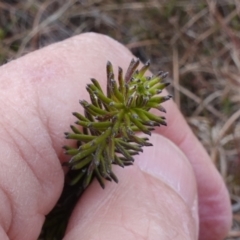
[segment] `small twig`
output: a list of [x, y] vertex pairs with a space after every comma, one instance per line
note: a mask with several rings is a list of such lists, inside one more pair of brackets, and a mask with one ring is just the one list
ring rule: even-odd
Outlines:
[[211, 155], [211, 157], [215, 163], [217, 158], [218, 152], [218, 146], [221, 140], [229, 129], [240, 116], [240, 110], [239, 110], [233, 114], [226, 122], [223, 126], [219, 133], [217, 138], [214, 143], [215, 146], [212, 150]]
[[47, 27], [50, 24], [55, 21], [62, 16], [65, 11], [73, 4], [74, 4], [75, 0], [70, 0], [72, 1], [69, 1], [65, 4], [57, 11], [53, 14], [51, 15], [46, 19], [34, 28], [33, 28], [23, 40], [18, 52], [17, 57], [21, 56], [26, 46], [31, 39], [38, 33], [43, 29]]
[[159, 40], [145, 40], [141, 41], [133, 42], [127, 44], [126, 46], [128, 49], [132, 49], [145, 46], [154, 45], [159, 44]]
[[180, 110], [181, 106], [180, 97], [179, 89], [176, 87], [179, 86], [179, 63], [178, 50], [175, 45], [173, 48], [173, 85], [175, 88], [176, 86], [175, 91], [174, 99], [176, 103]]

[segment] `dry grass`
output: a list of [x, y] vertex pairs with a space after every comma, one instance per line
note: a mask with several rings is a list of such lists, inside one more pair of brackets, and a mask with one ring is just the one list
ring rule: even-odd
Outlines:
[[106, 34], [124, 43], [138, 57], [143, 61], [151, 59], [153, 73], [160, 68], [169, 71], [173, 84], [172, 90], [176, 102], [192, 128], [211, 156], [213, 161], [219, 170], [227, 185], [231, 196], [234, 217], [233, 227], [227, 239], [240, 239], [240, 103], [240, 0], [181, 0], [143, 1], [105, 0], [80, 1], [74, 0], [45, 0], [11, 1], [0, 1], [0, 64], [3, 64], [26, 53], [77, 34], [92, 31]]

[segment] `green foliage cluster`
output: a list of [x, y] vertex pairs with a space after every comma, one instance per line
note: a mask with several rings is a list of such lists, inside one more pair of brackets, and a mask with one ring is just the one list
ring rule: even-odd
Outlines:
[[77, 126], [71, 126], [72, 133], [65, 133], [67, 139], [73, 139], [77, 140], [77, 146], [73, 148], [68, 146], [64, 147], [66, 154], [73, 156], [67, 164], [72, 171], [74, 176], [71, 180], [70, 184], [74, 185], [79, 181], [83, 181], [83, 187], [86, 188], [91, 181], [92, 177], [95, 175], [101, 185], [104, 189], [104, 179], [118, 181], [112, 170], [112, 164], [116, 164], [122, 167], [132, 164], [134, 160], [133, 156], [141, 152], [143, 146], [151, 146], [147, 138], [141, 138], [136, 136], [136, 132], [141, 132], [150, 135], [155, 126], [166, 125], [165, 117], [161, 116], [156, 116], [148, 111], [153, 107], [165, 113], [165, 110], [161, 104], [172, 96], [158, 96], [169, 83], [162, 80], [168, 75], [162, 71], [151, 77], [143, 76], [149, 67], [150, 63], [148, 62], [138, 71], [139, 60], [132, 60], [126, 73], [125, 77], [123, 77], [123, 70], [119, 68], [117, 82], [115, 79], [111, 62], [107, 62], [107, 95], [106, 97], [99, 83], [96, 79], [91, 79], [92, 83], [87, 85], [87, 90], [90, 96], [91, 104], [84, 100], [79, 102], [84, 109], [84, 116], [76, 112], [72, 114], [78, 119], [76, 124], [82, 126], [82, 132]]
[[168, 74], [161, 71], [150, 77], [144, 76], [149, 67], [151, 62], [147, 62], [140, 70], [137, 70], [140, 61], [132, 59], [124, 77], [123, 70], [119, 67], [117, 80], [115, 80], [112, 64], [108, 61], [107, 66], [107, 94], [104, 93], [99, 83], [96, 79], [91, 79], [92, 83], [88, 84], [86, 88], [90, 96], [91, 104], [83, 99], [80, 103], [84, 109], [84, 115], [74, 112], [73, 115], [77, 118], [76, 125], [71, 126], [72, 132], [64, 133], [67, 139], [76, 140], [76, 146], [64, 146], [65, 153], [72, 156], [69, 162], [64, 163], [69, 169], [66, 177], [65, 186], [62, 195], [57, 204], [47, 217], [42, 230], [39, 240], [59, 240], [63, 237], [67, 224], [69, 218], [74, 207], [82, 193], [95, 177], [103, 188], [105, 180], [119, 182], [112, 170], [112, 165], [115, 164], [122, 167], [133, 164], [134, 160], [133, 156], [142, 152], [143, 146], [152, 146], [148, 138], [136, 136], [136, 132], [141, 132], [150, 135], [152, 130], [161, 125], [167, 125], [164, 116], [157, 116], [149, 112], [150, 109], [155, 108], [162, 112], [166, 112], [162, 105], [162, 103], [170, 99], [171, 95], [163, 96], [158, 95], [170, 84], [164, 80]]

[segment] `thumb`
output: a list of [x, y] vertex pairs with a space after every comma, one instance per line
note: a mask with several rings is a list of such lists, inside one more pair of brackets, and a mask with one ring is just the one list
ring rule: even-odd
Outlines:
[[117, 187], [112, 183], [108, 183], [105, 190], [100, 189], [96, 181], [92, 184], [80, 200], [73, 214], [68, 227], [67, 233], [64, 240], [71, 240], [81, 237], [82, 240], [93, 239], [139, 239], [198, 239], [197, 193], [194, 175], [191, 166], [186, 158], [174, 144], [167, 139], [159, 135], [154, 134], [150, 140], [155, 147], [145, 148], [143, 154], [139, 155], [134, 166], [128, 167], [124, 170], [117, 168], [115, 170], [119, 178], [119, 183]]

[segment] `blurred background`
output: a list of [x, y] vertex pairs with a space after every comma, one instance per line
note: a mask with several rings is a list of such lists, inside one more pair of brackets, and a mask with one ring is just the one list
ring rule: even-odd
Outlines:
[[208, 152], [223, 178], [230, 192], [233, 214], [233, 225], [227, 239], [240, 239], [240, 0], [160, 0], [156, 1], [96, 0], [27, 0], [23, 1], [11, 0], [0, 0], [0, 66], [27, 53], [78, 34], [85, 32], [95, 32], [109, 35], [127, 46], [132, 52], [137, 57], [142, 61], [151, 60], [151, 70], [155, 73], [160, 69], [169, 72], [169, 79], [172, 83], [169, 91], [173, 94], [175, 102], [181, 110], [189, 124]]

